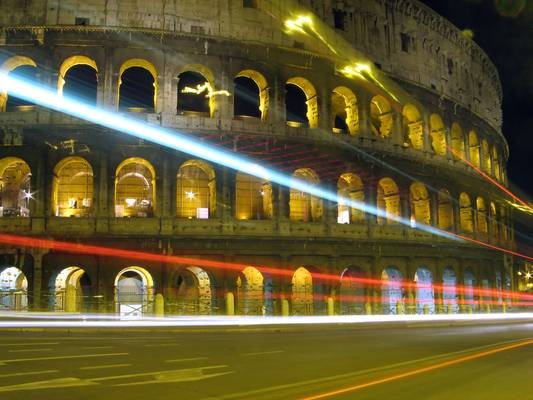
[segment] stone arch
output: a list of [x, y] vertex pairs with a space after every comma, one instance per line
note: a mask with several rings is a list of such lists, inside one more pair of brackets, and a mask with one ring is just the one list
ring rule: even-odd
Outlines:
[[303, 267], [299, 267], [294, 273], [292, 277], [292, 315], [313, 315], [313, 304], [314, 300], [313, 285], [313, 278], [311, 272], [307, 269]]
[[[268, 83], [264, 75], [257, 71], [253, 70], [243, 70], [237, 74], [234, 81], [235, 85], [234, 104], [234, 115], [237, 116], [237, 102], [239, 101], [239, 97], [236, 80], [239, 78], [247, 79], [253, 82], [257, 88], [257, 93], [249, 93], [246, 97], [244, 91], [242, 94], [243, 96], [241, 101], [249, 98], [251, 100], [257, 105], [259, 116], [263, 122], [267, 117], [269, 106], [269, 90]], [[249, 116], [257, 116], [255, 115], [246, 115]]]
[[385, 215], [378, 215], [377, 220], [379, 225], [390, 224], [395, 224], [399, 223], [398, 219], [401, 217], [400, 198], [399, 190], [397, 184], [391, 178], [385, 177], [378, 182], [377, 199], [377, 208], [381, 211], [385, 213]]
[[[403, 276], [399, 269], [393, 266], [391, 266], [383, 269], [381, 276], [382, 283], [381, 288], [382, 311], [385, 315], [402, 313], [405, 309], [404, 302], [404, 295], [402, 287]], [[401, 306], [401, 310], [399, 310], [399, 306]]]
[[465, 142], [464, 135], [462, 129], [458, 123], [453, 123], [451, 127], [451, 147], [452, 153], [456, 158], [463, 159], [465, 158]]
[[435, 153], [442, 156], [446, 155], [447, 151], [446, 130], [443, 122], [441, 117], [437, 114], [434, 113], [430, 115], [430, 135], [432, 148]]
[[384, 97], [380, 95], [372, 97], [370, 105], [371, 128], [373, 133], [377, 136], [381, 137], [386, 138], [390, 136], [392, 132], [394, 120], [393, 116], [393, 112], [389, 101]]
[[171, 294], [170, 304], [167, 304], [167, 308], [172, 314], [187, 315], [209, 315], [212, 313], [213, 301], [213, 283], [211, 278], [205, 270], [196, 266], [189, 266], [178, 273], [172, 287]]
[[495, 144], [492, 148], [492, 160], [494, 175], [495, 176], [497, 180], [501, 181], [502, 179], [500, 161], [498, 150]]
[[[262, 273], [255, 267], [247, 266], [241, 272], [237, 278], [236, 287], [237, 285], [237, 312], [241, 315], [266, 315], [266, 306], [265, 297], [267, 289], [266, 285], [266, 280]], [[271, 286], [269, 298], [272, 299], [271, 290]], [[272, 309], [272, 305], [270, 305], [270, 309]]]
[[483, 169], [488, 174], [492, 175], [492, 162], [491, 158], [490, 147], [488, 141], [485, 139], [483, 139], [481, 149], [482, 147], [483, 161], [483, 165], [482, 163]]
[[[176, 73], [178, 79], [177, 90], [178, 101], [177, 106], [177, 110], [178, 114], [190, 114], [203, 116], [214, 117], [216, 112], [217, 105], [216, 95], [230, 95], [225, 91], [217, 91], [213, 72], [207, 66], [200, 64], [188, 64], [180, 67]], [[189, 101], [200, 103], [203, 103], [201, 112], [195, 112], [194, 108], [188, 110], [186, 106], [182, 111], [180, 108], [180, 95], [186, 87], [189, 87], [185, 92], [189, 97]], [[182, 79], [184, 74], [191, 74], [192, 82], [183, 81]], [[204, 96], [203, 101], [201, 96]], [[187, 86], [190, 84], [194, 86]], [[193, 79], [195, 76], [196, 80]]]
[[461, 231], [469, 233], [473, 233], [473, 219], [472, 206], [470, 198], [467, 193], [462, 192], [459, 197], [460, 217], [460, 227]]
[[30, 217], [30, 201], [33, 197], [31, 191], [31, 171], [29, 165], [22, 159], [15, 157], [7, 157], [0, 160], [0, 204], [2, 216], [13, 216]]
[[115, 177], [115, 217], [151, 217], [156, 207], [156, 173], [154, 167], [145, 159], [137, 157], [131, 157], [120, 163], [116, 170]]
[[28, 299], [27, 295], [28, 289], [28, 281], [24, 273], [20, 269], [13, 266], [8, 266], [0, 270], [0, 310], [13, 311], [17, 311], [26, 310], [28, 306]]
[[85, 270], [77, 266], [69, 266], [58, 272], [52, 279], [51, 288], [54, 295], [53, 300], [53, 310], [69, 312], [73, 312], [88, 311], [90, 306], [90, 301], [91, 281]]
[[352, 90], [344, 86], [339, 86], [333, 90], [331, 98], [332, 124], [335, 133], [340, 133], [345, 132], [354, 135], [358, 133], [359, 129], [359, 114], [358, 110], [357, 99]]
[[490, 204], [490, 208], [489, 210], [490, 214], [490, 218], [491, 236], [493, 240], [494, 241], [498, 241], [499, 237], [499, 229], [498, 216], [497, 209], [495, 203], [491, 201]]
[[430, 225], [431, 221], [431, 206], [428, 192], [426, 186], [419, 182], [415, 182], [410, 186], [410, 190], [411, 216], [412, 220], [426, 225]]
[[433, 284], [433, 274], [429, 268], [425, 267], [418, 267], [415, 273], [414, 280], [416, 286], [415, 290], [416, 290], [415, 296], [416, 300], [416, 314], [435, 314], [435, 298]]
[[[26, 56], [15, 55], [11, 57], [4, 61], [0, 67], [0, 70], [5, 72], [10, 73], [19, 67], [24, 66], [28, 66], [32, 67], [37, 68], [37, 65], [34, 60]], [[0, 91], [0, 112], [6, 111], [8, 98], [8, 95], [6, 91]]]
[[122, 316], [127, 317], [138, 317], [144, 314], [152, 311], [152, 305], [154, 297], [154, 282], [152, 276], [145, 268], [137, 266], [131, 266], [121, 270], [116, 276], [114, 283], [116, 311]]
[[[291, 187], [290, 192], [289, 209], [290, 207], [290, 218], [292, 221], [313, 222], [321, 219], [323, 211], [322, 206], [322, 199], [319, 198], [301, 190]], [[294, 171], [292, 178], [296, 180], [302, 181], [307, 184], [313, 186], [318, 185], [320, 182], [316, 173], [311, 168], [301, 168]]]
[[88, 161], [81, 157], [73, 156], [62, 160], [55, 166], [53, 174], [52, 191], [52, 209], [53, 215], [63, 217], [87, 217], [92, 215], [93, 207], [93, 171], [91, 166]]
[[340, 198], [338, 202], [338, 214], [337, 223], [353, 223], [365, 221], [365, 214], [363, 210], [351, 206], [341, 199], [345, 198], [358, 203], [364, 204], [364, 189], [362, 181], [360, 177], [354, 173], [344, 173], [339, 177], [337, 185], [337, 193]]
[[[311, 128], [315, 128], [318, 127], [318, 102], [316, 89], [310, 81], [301, 77], [293, 77], [286, 81], [286, 113], [287, 123], [290, 125], [307, 125]], [[305, 95], [305, 104], [301, 104], [301, 100], [299, 99], [297, 89], [298, 89]], [[300, 103], [299, 107], [297, 107], [302, 110], [296, 110], [292, 108], [292, 101]], [[305, 118], [304, 116], [303, 109], [305, 109]]]
[[404, 136], [404, 143], [409, 146], [420, 150], [424, 148], [424, 126], [421, 115], [419, 111], [414, 105], [410, 104], [406, 104], [403, 108], [402, 113], [403, 118]]
[[487, 212], [484, 199], [481, 197], [477, 197], [476, 202], [477, 227], [477, 232], [487, 236], [488, 233]]
[[457, 283], [457, 275], [454, 268], [450, 266], [446, 266], [443, 272], [443, 291], [442, 289], [443, 306], [445, 307], [445, 311], [449, 313], [456, 313], [459, 311], [458, 306]]
[[267, 180], [239, 172], [236, 175], [236, 182], [235, 186], [236, 194], [236, 207], [235, 211], [237, 219], [242, 220], [256, 219], [259, 220], [272, 218], [272, 184]]
[[476, 304], [475, 303], [474, 290], [476, 283], [475, 275], [471, 267], [466, 267], [463, 273], [463, 293], [464, 302], [463, 306], [468, 310], [473, 310]]
[[181, 165], [177, 174], [176, 197], [177, 216], [181, 218], [190, 218], [207, 219], [216, 214], [216, 177], [214, 169], [211, 165], [202, 160], [188, 160]]
[[453, 203], [451, 195], [447, 189], [441, 189], [438, 193], [437, 199], [438, 203], [437, 208], [437, 224], [438, 228], [445, 230], [451, 230], [454, 226]]
[[[122, 64], [119, 70], [119, 75], [117, 95], [117, 108], [137, 112], [156, 112], [157, 108], [158, 82], [158, 76], [157, 71], [154, 65], [148, 61], [143, 59], [136, 58], [128, 60]], [[129, 71], [132, 73], [136, 73], [143, 78], [144, 82], [139, 82], [139, 80], [124, 74]], [[149, 76], [151, 77], [152, 81], [150, 81]]]
[[366, 291], [365, 293], [366, 287], [363, 282], [366, 277], [366, 272], [361, 268], [356, 266], [352, 266], [344, 269], [340, 277], [339, 299], [340, 313], [342, 315], [365, 314]]
[[[58, 82], [58, 95], [62, 97], [65, 91], [69, 94], [69, 76], [76, 72], [88, 72], [83, 70], [88, 69], [94, 73], [94, 76], [89, 76], [94, 79], [88, 79], [82, 84], [87, 91], [88, 86], [91, 90], [91, 93], [87, 93], [87, 96], [83, 96], [91, 100], [91, 104], [96, 104], [97, 88], [96, 84], [98, 79], [98, 68], [95, 60], [83, 55], [73, 55], [64, 60], [59, 69]], [[66, 85], [68, 89], [64, 89]]]
[[468, 136], [468, 140], [469, 152], [470, 161], [475, 167], [479, 168], [480, 166], [480, 147], [478, 139], [478, 137], [475, 131], [470, 131]]

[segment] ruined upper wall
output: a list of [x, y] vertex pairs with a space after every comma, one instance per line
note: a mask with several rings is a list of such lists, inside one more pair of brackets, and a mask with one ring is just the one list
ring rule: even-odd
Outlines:
[[[501, 87], [496, 69], [484, 52], [447, 20], [416, 0], [301, 0], [296, 3], [313, 11], [331, 26], [335, 25], [334, 10], [343, 13], [344, 29], [336, 30], [357, 49], [391, 75], [437, 93], [476, 113], [500, 132], [502, 120], [501, 105]], [[87, 29], [121, 29], [136, 28], [170, 32], [223, 37], [236, 40], [262, 42], [271, 46], [302, 47], [298, 37], [285, 34], [282, 29], [285, 16], [290, 16], [295, 8], [291, 0], [255, 0], [258, 9], [243, 7], [243, 0], [72, 0], [0, 0], [0, 26], [7, 27], [26, 25], [42, 27], [87, 24]], [[303, 42], [307, 50], [324, 53], [328, 51], [308, 40]]]

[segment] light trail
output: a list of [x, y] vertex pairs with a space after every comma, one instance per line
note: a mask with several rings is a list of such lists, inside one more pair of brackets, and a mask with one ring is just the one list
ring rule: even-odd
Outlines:
[[[230, 270], [241, 272], [244, 268], [254, 265], [224, 262], [171, 255], [158, 254], [145, 252], [66, 242], [37, 238], [4, 234], [0, 234], [0, 243], [21, 247], [29, 247], [63, 251], [76, 254], [87, 254], [136, 260], [178, 264], [183, 265], [195, 265], [203, 267]], [[390, 287], [400, 287], [412, 290], [416, 288], [431, 288], [442, 291], [450, 291], [450, 285], [430, 284], [426, 285], [408, 281], [386, 281], [379, 279], [337, 275], [321, 273], [311, 273], [314, 279], [339, 283], [341, 279], [358, 283], [376, 286], [386, 285]], [[456, 291], [460, 293], [494, 297], [505, 296], [527, 300], [533, 300], [533, 294], [519, 294], [515, 292], [503, 290], [482, 289], [469, 286], [455, 285]], [[263, 266], [253, 266], [263, 273], [278, 276], [293, 277], [294, 271], [286, 269]]]

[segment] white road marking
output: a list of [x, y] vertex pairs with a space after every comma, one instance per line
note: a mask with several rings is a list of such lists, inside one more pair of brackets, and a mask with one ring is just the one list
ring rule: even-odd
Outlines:
[[275, 350], [273, 351], [257, 352], [247, 353], [243, 353], [240, 355], [245, 356], [255, 356], [260, 355], [277, 354], [285, 352], [281, 350]]
[[153, 376], [157, 378], [162, 378], [174, 375], [175, 374], [186, 374], [191, 372], [195, 373], [202, 370], [208, 369], [223, 368], [228, 366], [226, 365], [216, 365], [210, 366], [197, 368], [174, 370], [156, 371], [139, 373], [122, 375], [112, 376], [108, 376], [97, 378], [93, 378], [90, 380], [95, 382], [102, 381], [122, 379], [139, 377], [146, 376]]
[[205, 357], [196, 357], [194, 358], [188, 358], [176, 359], [166, 360], [164, 361], [168, 363], [177, 362], [182, 362], [193, 361], [202, 360], [206, 360], [209, 358]]
[[129, 353], [103, 353], [101, 354], [78, 355], [66, 356], [62, 356], [40, 357], [30, 358], [14, 359], [0, 360], [0, 365], [3, 365], [7, 363], [21, 362], [30, 361], [53, 360], [64, 359], [90, 358], [97, 357], [105, 357], [118, 356], [129, 355]]
[[113, 348], [116, 346], [88, 346], [84, 347], [81, 348], [89, 350], [92, 349], [106, 349]]
[[45, 348], [43, 349], [21, 349], [13, 350], [9, 350], [7, 351], [11, 353], [28, 352], [43, 352], [50, 351], [54, 350], [50, 348]]
[[15, 373], [0, 375], [0, 378], [5, 378], [19, 376], [36, 375], [40, 375], [44, 374], [60, 372], [57, 370], [44, 370], [42, 371], [37, 371], [25, 372]]
[[173, 343], [160, 343], [156, 344], [145, 344], [144, 347], [159, 347], [176, 346], [180, 346], [183, 344]]
[[114, 386], [132, 386], [152, 384], [170, 383], [183, 382], [187, 382], [203, 380], [232, 373], [234, 371], [227, 371], [225, 372], [216, 373], [208, 374], [200, 374], [196, 376], [177, 376], [170, 378], [166, 378], [164, 379], [155, 377], [157, 378], [151, 381], [147, 381], [135, 382], [119, 384], [111, 385]]
[[83, 380], [78, 378], [68, 377], [66, 378], [61, 378], [42, 381], [38, 381], [20, 384], [6, 386], [0, 387], [0, 392], [18, 391], [29, 390], [38, 390], [52, 388], [61, 388], [81, 386], [96, 385], [97, 384], [88, 380]]
[[91, 366], [81, 367], [78, 369], [83, 370], [93, 370], [100, 369], [115, 368], [131, 366], [133, 364], [129, 364], [125, 363], [127, 364], [115, 364], [105, 365]]
[[4, 343], [0, 344], [0, 346], [4, 347], [13, 346], [29, 346], [48, 345], [56, 345], [60, 343], [58, 342], [47, 342], [45, 343]]

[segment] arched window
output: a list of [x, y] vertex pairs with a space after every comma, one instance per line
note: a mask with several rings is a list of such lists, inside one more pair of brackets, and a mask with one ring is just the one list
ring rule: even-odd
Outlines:
[[411, 185], [410, 190], [410, 197], [412, 218], [417, 222], [422, 223], [426, 225], [430, 225], [431, 219], [431, 211], [429, 195], [427, 190], [425, 186], [418, 182], [416, 182]]
[[28, 288], [28, 281], [24, 273], [19, 269], [13, 266], [4, 267], [0, 267], [0, 310], [15, 311], [27, 310], [28, 304], [27, 292]]
[[378, 215], [377, 220], [378, 224], [382, 225], [387, 224], [396, 224], [398, 223], [397, 219], [401, 217], [399, 188], [396, 183], [390, 178], [383, 178], [378, 182], [377, 193], [377, 208], [386, 214], [385, 216]]
[[479, 196], [476, 200], [477, 223], [477, 231], [485, 236], [488, 232], [487, 215], [487, 212], [484, 199], [480, 197]]
[[53, 282], [52, 290], [54, 303], [54, 310], [69, 312], [73, 312], [88, 311], [90, 306], [91, 282], [87, 274], [82, 268], [76, 266], [72, 266], [63, 269], [58, 273]]
[[[30, 58], [25, 56], [13, 56], [4, 61], [0, 67], [0, 71], [5, 72], [9, 74], [13, 73], [16, 78], [30, 79], [36, 81], [37, 77], [36, 78], [37, 67], [36, 63]], [[7, 92], [0, 92], [0, 111], [11, 111], [19, 107], [19, 110], [24, 110], [24, 106], [25, 104], [27, 109], [32, 103], [27, 102], [14, 96], [10, 101]], [[26, 68], [19, 69], [19, 67], [24, 67]]]
[[474, 131], [470, 131], [468, 136], [469, 140], [469, 153], [470, 161], [475, 167], [479, 168], [480, 166], [480, 148], [478, 139], [477, 135]]
[[366, 274], [360, 267], [348, 267], [342, 272], [340, 280], [339, 300], [340, 312], [341, 315], [365, 314], [365, 304], [366, 300], [365, 287]]
[[138, 59], [133, 59], [124, 63], [121, 67], [119, 73], [118, 95], [119, 97], [118, 106], [119, 110], [135, 112], [146, 112], [151, 113], [155, 112], [158, 86], [157, 79], [157, 73], [154, 66], [146, 60]]
[[177, 216], [181, 218], [190, 218], [207, 219], [214, 215], [216, 210], [216, 182], [214, 169], [210, 165], [203, 161], [199, 160], [189, 160], [180, 167], [177, 177], [177, 192], [176, 194]]
[[205, 117], [209, 117], [213, 115], [214, 107], [214, 89], [210, 81], [202, 73], [195, 71], [185, 71], [178, 75], [177, 96], [177, 113], [183, 115], [188, 115]]
[[142, 267], [133, 266], [124, 269], [118, 273], [115, 279], [115, 303], [117, 306], [117, 311], [123, 317], [128, 317], [132, 318], [139, 317], [146, 313], [150, 313], [153, 309], [154, 286], [154, 282], [150, 273]]
[[53, 195], [52, 200], [52, 209], [55, 216], [66, 217], [88, 217], [92, 215], [93, 205], [93, 170], [89, 163], [84, 159], [80, 157], [68, 157], [60, 162], [54, 169], [54, 174], [52, 188]]
[[[9, 74], [9, 76], [24, 81], [37, 83], [38, 79], [38, 71], [37, 67], [30, 65], [21, 65], [12, 70]], [[12, 95], [7, 98], [6, 107], [6, 111], [28, 111], [34, 109], [34, 104], [30, 101]]]
[[433, 151], [438, 155], [445, 156], [447, 151], [446, 132], [444, 124], [441, 118], [438, 114], [431, 114], [430, 119], [430, 135], [432, 147]]
[[334, 133], [348, 133], [352, 135], [357, 134], [359, 129], [359, 116], [356, 97], [352, 91], [346, 87], [340, 86], [333, 90], [331, 101], [331, 107], [333, 122], [332, 124]]
[[459, 124], [453, 122], [451, 129], [451, 147], [452, 153], [456, 158], [463, 159], [465, 158], [465, 144], [463, 132]]
[[115, 217], [151, 217], [155, 208], [155, 195], [156, 191], [155, 182], [155, 171], [152, 165], [147, 161], [141, 158], [129, 158], [121, 163], [116, 170], [115, 187]]
[[402, 113], [403, 117], [404, 133], [404, 143], [407, 145], [416, 149], [423, 149], [424, 145], [424, 128], [421, 116], [419, 111], [413, 104], [408, 104], [403, 107], [403, 111]]
[[438, 228], [445, 230], [451, 230], [454, 225], [454, 221], [453, 210], [452, 199], [448, 190], [443, 189], [438, 192], [438, 210], [437, 214], [438, 222]]
[[292, 315], [313, 315], [313, 279], [311, 274], [305, 267], [299, 267], [294, 273], [292, 279]]
[[507, 225], [508, 222], [506, 208], [502, 206], [500, 209], [500, 216], [499, 214], [500, 220], [500, 230], [501, 238], [504, 242], [505, 241], [509, 240], [509, 228]]
[[442, 294], [443, 304], [445, 308], [445, 312], [450, 313], [457, 313], [458, 311], [457, 281], [457, 275], [453, 267], [448, 266], [444, 269], [443, 274], [443, 285]]
[[189, 315], [210, 315], [212, 310], [212, 298], [213, 294], [212, 287], [213, 285], [210, 277], [205, 270], [196, 266], [190, 266], [181, 271], [175, 280], [175, 285], [169, 294], [170, 301], [167, 307], [172, 314]]
[[239, 315], [263, 315], [264, 297], [264, 278], [262, 273], [257, 269], [253, 267], [245, 267], [237, 279], [237, 310]]
[[472, 233], [473, 231], [473, 222], [472, 207], [470, 198], [465, 192], [461, 193], [459, 198], [460, 216], [460, 228], [463, 232]]
[[491, 234], [492, 238], [495, 242], [499, 240], [499, 228], [497, 210], [496, 206], [494, 202], [490, 202], [490, 216]]
[[7, 217], [30, 217], [30, 201], [32, 197], [30, 182], [31, 178], [30, 168], [26, 162], [18, 158], [12, 157], [0, 159], [0, 215]]
[[382, 310], [384, 315], [393, 314], [400, 314], [405, 313], [402, 290], [402, 280], [403, 278], [401, 272], [395, 267], [388, 267], [383, 270], [381, 277], [382, 283], [381, 290]]
[[[338, 180], [338, 195], [339, 197], [348, 199], [355, 202], [364, 203], [364, 195], [363, 184], [359, 176], [353, 173], [343, 173]], [[338, 217], [337, 219], [338, 223], [352, 223], [364, 221], [365, 217], [365, 212], [357, 208], [352, 207], [340, 198], [338, 204]]]
[[78, 55], [70, 57], [63, 62], [59, 69], [58, 86], [58, 94], [77, 98], [89, 104], [96, 105], [97, 94], [98, 69], [95, 61], [85, 56]]
[[382, 96], [378, 95], [372, 98], [370, 106], [371, 118], [371, 124], [372, 132], [377, 136], [385, 138], [390, 136], [392, 132], [393, 124], [393, 114], [391, 106], [388, 100]]
[[259, 118], [264, 121], [266, 120], [269, 103], [269, 97], [268, 84], [263, 75], [256, 71], [252, 70], [245, 70], [236, 75], [234, 82], [234, 117], [252, 117]]
[[502, 179], [501, 171], [499, 154], [498, 150], [496, 146], [493, 146], [492, 151], [492, 160], [494, 169], [494, 175], [496, 179], [501, 181]]
[[[322, 215], [322, 200], [304, 191], [291, 187], [290, 192], [290, 202], [289, 206], [290, 210], [290, 218], [292, 221], [313, 222], [321, 219]], [[319, 185], [319, 180], [316, 174], [313, 170], [306, 168], [302, 168], [297, 170], [292, 174], [293, 179], [304, 182], [310, 185]]]
[[286, 108], [286, 120], [289, 126], [306, 126], [312, 128], [316, 128], [318, 125], [318, 111], [317, 94], [313, 85], [306, 79], [300, 77], [296, 77], [288, 80], [286, 84], [286, 96], [285, 100]]
[[263, 179], [259, 178], [239, 172], [236, 176], [236, 218], [240, 220], [257, 219], [270, 219], [272, 216], [272, 187], [271, 183]]
[[492, 163], [491, 158], [490, 147], [488, 141], [485, 139], [483, 139], [482, 142], [483, 165], [483, 170], [489, 174], [492, 174]]
[[435, 304], [433, 284], [433, 275], [431, 271], [427, 268], [423, 267], [419, 267], [415, 273], [414, 279], [416, 286], [416, 292], [415, 296], [416, 300], [416, 314], [435, 314]]

